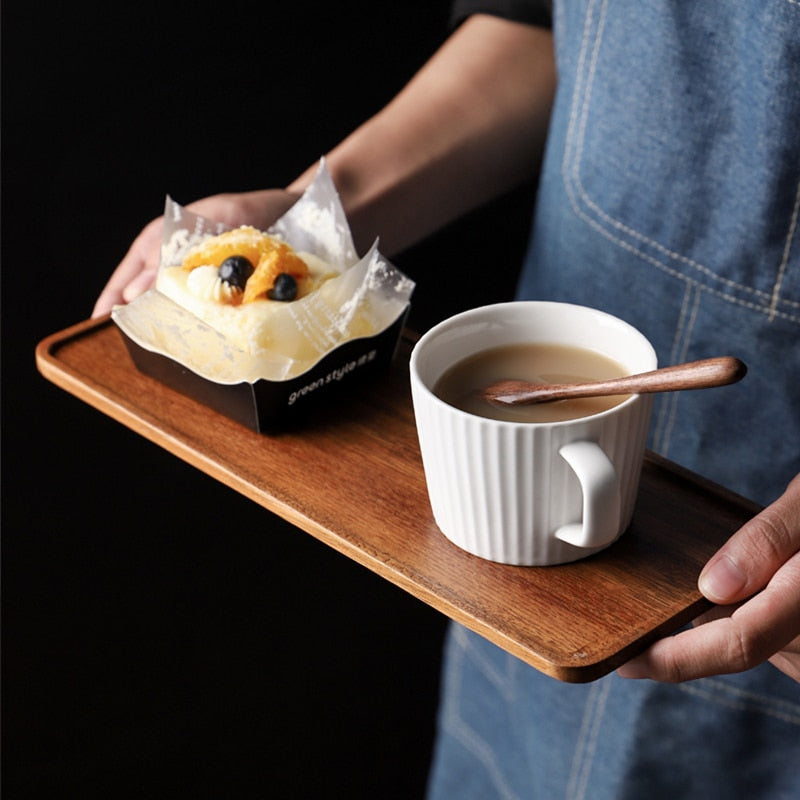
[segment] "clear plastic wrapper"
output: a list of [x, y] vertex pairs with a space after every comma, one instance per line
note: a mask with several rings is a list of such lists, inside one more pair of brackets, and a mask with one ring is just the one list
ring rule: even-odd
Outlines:
[[[140, 348], [171, 359], [202, 378], [218, 384], [254, 383], [261, 380], [286, 381], [301, 376], [346, 342], [374, 337], [389, 329], [406, 311], [415, 284], [380, 253], [377, 241], [359, 260], [346, 216], [323, 159], [314, 180], [296, 204], [265, 232], [288, 243], [297, 253], [309, 253], [327, 263], [336, 274], [306, 296], [288, 303], [272, 303], [261, 329], [266, 332], [254, 346], [242, 347], [154, 288], [127, 305], [115, 307], [111, 317], [127, 337]], [[228, 227], [193, 214], [167, 197], [160, 270], [180, 264], [188, 250], [209, 237], [225, 232]]]

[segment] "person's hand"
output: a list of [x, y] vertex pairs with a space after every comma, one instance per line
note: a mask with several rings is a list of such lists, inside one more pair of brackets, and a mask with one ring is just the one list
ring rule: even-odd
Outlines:
[[[97, 299], [91, 317], [99, 317], [109, 312], [114, 305], [128, 303], [140, 295], [153, 284], [158, 266], [162, 239], [163, 216], [150, 222], [136, 238]], [[190, 204], [186, 207], [195, 213], [233, 227], [246, 224], [265, 229], [290, 208], [298, 198], [299, 194], [282, 190], [264, 190], [251, 192], [213, 195]]]
[[704, 596], [718, 605], [696, 621], [693, 628], [657, 642], [645, 652], [620, 668], [617, 673], [626, 678], [647, 678], [668, 682], [679, 682], [712, 675], [739, 672], [752, 668], [767, 660], [787, 675], [800, 683], [800, 474], [779, 499], [741, 528], [707, 563], [699, 578], [699, 587]]

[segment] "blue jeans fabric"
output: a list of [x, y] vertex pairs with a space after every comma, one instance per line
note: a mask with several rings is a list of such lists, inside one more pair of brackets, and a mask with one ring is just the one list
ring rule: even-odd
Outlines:
[[[519, 297], [576, 302], [603, 309], [633, 323], [651, 340], [663, 364], [728, 353], [742, 357], [750, 369], [742, 384], [717, 390], [666, 394], [657, 398], [649, 446], [667, 457], [763, 504], [772, 501], [800, 469], [800, 6], [799, 0], [719, 0], [711, 4], [676, 0], [556, 0], [553, 21], [559, 81], [528, 255], [519, 286]], [[676, 687], [609, 677], [588, 686], [568, 686], [540, 674], [467, 630], [453, 625], [447, 643], [437, 746], [430, 782], [430, 798], [671, 798], [800, 798], [800, 686], [768, 665], [740, 675], [715, 677]]]
[[762, 798], [793, 800], [800, 796], [800, 695], [797, 684], [768, 666], [736, 676], [723, 676], [676, 686], [624, 680], [613, 675], [590, 684], [565, 685], [538, 672], [459, 625], [450, 626], [445, 653], [445, 681], [441, 704], [435, 768], [430, 776], [429, 795], [437, 800], [562, 800], [755, 800]]

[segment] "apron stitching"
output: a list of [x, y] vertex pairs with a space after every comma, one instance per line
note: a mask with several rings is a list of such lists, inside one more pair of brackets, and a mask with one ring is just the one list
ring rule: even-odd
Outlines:
[[[700, 303], [701, 293], [695, 285], [690, 291], [694, 298], [692, 303], [688, 321], [682, 327], [681, 339], [682, 343], [678, 355], [673, 359], [673, 363], [680, 363], [686, 360], [691, 340], [691, 334], [696, 321]], [[666, 420], [660, 445], [660, 453], [666, 455], [677, 418], [678, 407], [680, 398], [680, 392], [670, 393], [669, 400], [666, 406], [670, 413], [665, 414]]]
[[562, 163], [562, 172], [567, 183], [568, 165], [571, 159], [571, 153], [575, 139], [574, 134], [574, 129], [577, 122], [579, 102], [580, 97], [585, 96], [582, 88], [586, 56], [589, 46], [591, 25], [593, 14], [594, 2], [590, 2], [587, 11], [576, 73], [576, 84], [572, 99], [564, 155]]
[[691, 340], [691, 335], [696, 321], [702, 294], [697, 286], [693, 286], [694, 296], [694, 300], [691, 311], [689, 322], [684, 335], [684, 340], [678, 360], [678, 363], [685, 361], [687, 359]]
[[781, 262], [772, 294], [772, 301], [770, 305], [769, 321], [773, 321], [778, 302], [781, 287], [788, 265], [790, 253], [800, 210], [800, 182], [798, 185], [795, 202]]
[[452, 671], [453, 681], [451, 685], [452, 697], [457, 699], [448, 704], [449, 709], [444, 720], [444, 726], [457, 741], [483, 765], [497, 789], [500, 797], [510, 800], [519, 800], [518, 796], [505, 781], [502, 768], [497, 763], [494, 752], [490, 744], [476, 733], [461, 717], [458, 699], [461, 695], [462, 686], [463, 662], [467, 656], [466, 637], [459, 635], [457, 639], [457, 655], [458, 662]]
[[587, 700], [566, 789], [566, 800], [581, 800], [585, 797], [592, 765], [602, 725], [601, 725], [611, 686], [611, 680], [606, 680], [592, 686]]
[[[584, 213], [577, 205], [572, 194], [568, 188], [568, 193], [572, 207], [576, 214], [599, 233], [613, 242], [621, 248], [633, 254], [673, 277], [695, 286], [699, 289], [711, 295], [730, 303], [750, 310], [760, 314], [771, 314], [772, 319], [779, 318], [794, 323], [800, 322], [800, 315], [775, 310], [771, 311], [769, 306], [747, 301], [713, 288], [703, 285], [661, 262], [614, 235]], [[786, 301], [779, 301], [788, 305], [795, 305]]]
[[579, 172], [580, 160], [580, 154], [583, 150], [589, 107], [596, 70], [598, 55], [603, 35], [608, 4], [608, 0], [604, 0], [601, 7], [597, 31], [591, 57], [588, 75], [581, 108], [579, 128], [576, 143], [576, 154], [573, 164], [573, 178], [577, 186], [581, 188]]
[[459, 633], [459, 641], [465, 652], [469, 651], [473, 662], [487, 680], [495, 686], [496, 690], [502, 694], [507, 702], [513, 701], [513, 689], [510, 685], [509, 674], [504, 675], [494, 668], [479, 649], [473, 647], [468, 637], [459, 629], [457, 629]]
[[[659, 409], [654, 428], [653, 437], [654, 448], [663, 455], [667, 455], [663, 449], [664, 445], [662, 437], [667, 426], [668, 419], [671, 415], [672, 404], [675, 398], [671, 393], [666, 393], [659, 398]], [[669, 357], [672, 364], [676, 363], [677, 355], [680, 350], [680, 343], [683, 337], [685, 322], [692, 292], [691, 284], [687, 282], [685, 287], [684, 294], [681, 304], [671, 351]]]
[[671, 363], [675, 364], [680, 357], [680, 353], [685, 351], [685, 347], [681, 344], [685, 336], [685, 329], [693, 288], [691, 284], [687, 283], [684, 294], [684, 297], [681, 305], [680, 314], [676, 329], [676, 333], [670, 355]]
[[775, 698], [771, 698], [729, 686], [721, 681], [707, 679], [705, 685], [699, 684], [681, 684], [677, 687], [685, 692], [719, 704], [735, 710], [756, 710], [764, 714], [794, 725], [800, 725], [800, 715], [795, 704]]
[[[605, 0], [602, 5], [585, 89], [583, 76], [593, 13], [591, 9], [587, 11], [571, 111], [562, 170], [572, 207], [579, 216], [617, 244], [671, 274], [685, 280], [692, 280], [679, 271], [642, 252], [605, 229], [580, 209], [575, 194], [608, 225], [651, 247], [668, 258], [691, 268], [731, 289], [742, 291], [769, 303], [767, 310], [772, 321], [776, 316], [785, 316], [777, 312], [777, 303], [782, 303], [791, 308], [800, 308], [800, 302], [779, 299], [774, 290], [771, 294], [721, 276], [702, 264], [663, 245], [615, 219], [598, 207], [588, 195], [581, 181], [579, 172], [598, 53], [602, 38], [608, 4]], [[718, 296], [748, 308], [764, 312], [762, 307], [725, 294], [723, 290], [703, 287]], [[572, 144], [579, 103], [581, 108], [577, 136]], [[796, 212], [790, 225], [793, 230], [797, 217]], [[799, 321], [797, 317], [786, 315], [792, 321]], [[582, 94], [583, 102], [578, 102]]]

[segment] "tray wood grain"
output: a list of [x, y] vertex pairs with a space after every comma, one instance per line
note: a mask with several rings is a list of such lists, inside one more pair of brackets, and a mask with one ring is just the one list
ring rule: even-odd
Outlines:
[[485, 561], [458, 549], [441, 534], [431, 516], [417, 440], [406, 367], [414, 335], [405, 336], [390, 370], [361, 388], [357, 395], [317, 413], [311, 421], [280, 433], [267, 435], [254, 432], [137, 371], [114, 324], [107, 318], [78, 324], [44, 339], [36, 349], [37, 368], [48, 380], [363, 565], [545, 673], [565, 682], [593, 681], [616, 668], [658, 638], [675, 631], [709, 606], [696, 587], [698, 573], [709, 556], [759, 507], [652, 454], [647, 454], [633, 523], [623, 537], [609, 549], [581, 562], [555, 567], [514, 567]]

